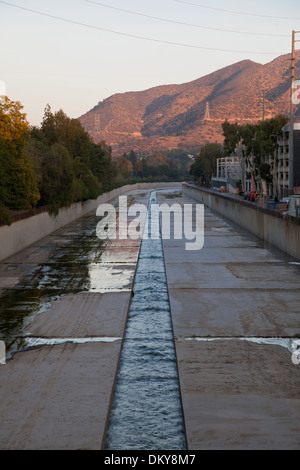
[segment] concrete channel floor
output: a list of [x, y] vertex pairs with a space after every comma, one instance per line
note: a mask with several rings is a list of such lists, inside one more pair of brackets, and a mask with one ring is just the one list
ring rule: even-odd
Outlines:
[[[264, 247], [252, 237], [236, 231], [233, 227], [207, 209], [205, 215], [205, 240], [203, 249], [198, 251], [185, 251], [185, 240], [163, 240], [163, 245], [171, 311], [188, 445], [189, 450], [255, 450], [300, 449], [300, 365], [293, 364], [291, 351], [287, 346], [292, 342], [285, 337], [295, 338], [300, 332], [300, 266], [276, 252]], [[168, 204], [190, 204], [192, 200], [184, 196], [165, 200]]]
[[[185, 240], [164, 240], [163, 245], [188, 447], [192, 450], [215, 449], [299, 449], [300, 439], [300, 366], [293, 365], [289, 348], [271, 342], [273, 338], [294, 337], [300, 333], [299, 316], [299, 268], [240, 232], [206, 210], [205, 223], [205, 245], [201, 251], [189, 252], [185, 251]], [[71, 224], [0, 264], [0, 303], [8, 302], [5, 314], [9, 321], [12, 311], [17, 323], [14, 332], [27, 324], [23, 334], [31, 339], [36, 346], [15, 354], [5, 365], [0, 365], [0, 449], [103, 449], [107, 422], [126, 322], [140, 242], [132, 240], [116, 240], [103, 247], [97, 239], [88, 237], [95, 232], [95, 216]], [[190, 204], [191, 200], [179, 194], [169, 195], [159, 197], [159, 202]], [[149, 194], [143, 191], [136, 193], [135, 202], [147, 203]], [[272, 344], [264, 344], [264, 337]]]
[[[19, 319], [16, 332], [24, 325], [22, 334], [26, 336], [27, 348], [13, 354], [12, 359], [0, 366], [0, 449], [5, 450], [98, 450], [103, 448], [110, 407], [114, 388], [140, 246], [140, 240], [110, 240], [104, 247], [95, 235], [98, 219], [92, 214], [67, 226], [0, 264], [0, 286], [3, 290], [1, 299], [2, 305], [10, 301], [9, 307], [1, 312], [5, 316]], [[149, 192], [139, 191], [127, 195], [131, 202], [148, 204]], [[31, 306], [36, 301], [37, 307], [27, 316], [18, 318], [18, 307], [27, 304]]]

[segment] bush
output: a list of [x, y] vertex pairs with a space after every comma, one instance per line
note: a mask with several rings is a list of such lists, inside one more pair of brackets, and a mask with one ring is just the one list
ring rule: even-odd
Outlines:
[[5, 207], [3, 203], [0, 202], [0, 225], [11, 225], [12, 221], [11, 215], [9, 210]]

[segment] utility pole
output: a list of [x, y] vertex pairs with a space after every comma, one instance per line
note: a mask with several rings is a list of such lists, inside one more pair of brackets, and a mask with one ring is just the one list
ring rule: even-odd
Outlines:
[[265, 89], [263, 92], [263, 121], [265, 121]]
[[300, 31], [292, 31], [292, 45], [291, 68], [291, 79], [290, 102], [290, 119], [289, 142], [289, 195], [294, 194], [294, 103], [293, 98], [295, 79], [295, 62], [296, 42], [300, 42], [300, 40], [296, 40], [296, 34], [300, 33]]

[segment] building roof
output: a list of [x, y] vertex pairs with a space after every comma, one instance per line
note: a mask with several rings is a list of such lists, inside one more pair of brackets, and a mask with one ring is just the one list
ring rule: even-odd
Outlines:
[[[300, 122], [295, 122], [294, 125], [294, 130], [296, 131], [300, 130]], [[289, 132], [290, 128], [290, 127], [289, 123], [288, 125], [284, 126], [282, 129], [283, 132]]]

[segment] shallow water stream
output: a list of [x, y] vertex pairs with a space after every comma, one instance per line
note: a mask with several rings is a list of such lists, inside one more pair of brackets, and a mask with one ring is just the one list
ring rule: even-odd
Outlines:
[[[152, 226], [152, 236], [158, 239], [146, 239], [142, 240], [141, 248], [134, 286], [134, 295], [131, 304], [115, 393], [112, 408], [106, 444], [106, 449], [150, 450], [159, 450], [163, 449], [176, 450], [186, 449], [186, 445], [174, 344], [164, 263], [162, 245], [159, 235], [158, 215], [155, 210], [156, 196], [152, 192], [150, 200], [153, 210], [149, 212], [149, 227]], [[153, 227], [158, 237], [153, 233]]]

